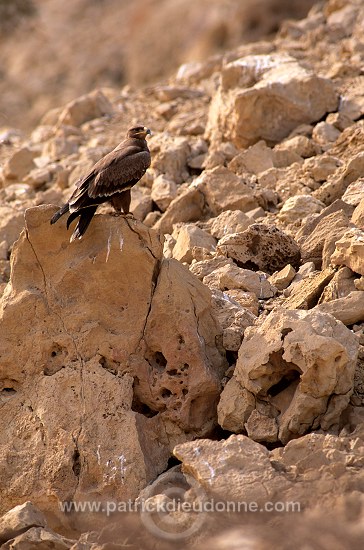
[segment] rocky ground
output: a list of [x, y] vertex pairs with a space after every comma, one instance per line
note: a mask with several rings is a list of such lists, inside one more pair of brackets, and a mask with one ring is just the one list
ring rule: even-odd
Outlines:
[[[49, 548], [83, 550], [129, 548], [271, 548], [360, 549], [364, 543], [364, 196], [363, 1], [332, 1], [312, 9], [304, 21], [285, 23], [274, 40], [249, 44], [199, 63], [183, 65], [171, 80], [145, 89], [98, 89], [46, 114], [28, 138], [12, 127], [1, 132], [0, 245], [1, 306], [0, 321], [1, 377], [0, 462], [2, 486], [0, 540], [3, 549]], [[132, 209], [136, 219], [115, 217], [108, 206], [99, 210], [83, 240], [70, 244], [64, 221], [52, 227], [48, 221], [82, 174], [121, 140], [127, 127], [137, 122], [151, 127], [152, 167], [133, 190]], [[187, 503], [219, 502], [221, 507], [195, 514], [174, 510], [159, 514], [158, 507], [177, 500]], [[149, 504], [148, 512], [127, 514], [117, 507], [126, 502]], [[101, 507], [76, 511], [78, 503], [99, 503]], [[236, 512], [238, 503], [251, 507]], [[66, 514], [60, 503], [71, 504]]]

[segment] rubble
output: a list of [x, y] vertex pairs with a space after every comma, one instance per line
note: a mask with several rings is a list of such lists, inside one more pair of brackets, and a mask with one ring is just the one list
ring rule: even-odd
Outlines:
[[[324, 518], [334, 533], [336, 522], [328, 518], [328, 510], [344, 524], [348, 541], [363, 539], [361, 526], [363, 506], [360, 475], [363, 459], [364, 347], [364, 206], [363, 191], [364, 153], [362, 24], [364, 12], [360, 2], [330, 0], [323, 6], [316, 6], [302, 22], [286, 22], [275, 39], [243, 45], [215, 57], [182, 66], [170, 79], [147, 88], [97, 89], [47, 113], [28, 137], [15, 129], [3, 128], [0, 133], [0, 404], [0, 474], [2, 482], [0, 541], [4, 548], [65, 548], [96, 550], [110, 544], [130, 543], [128, 536], [118, 537], [132, 525], [132, 539], [143, 535], [139, 520], [118, 517], [114, 525], [99, 515], [62, 514], [60, 501], [134, 501], [157, 482], [178, 471], [214, 499], [254, 502], [297, 500], [304, 506], [298, 520], [256, 514], [251, 521], [239, 516], [236, 539], [210, 539], [210, 548], [231, 548], [243, 533], [260, 548], [291, 548], [277, 534], [279, 524], [312, 547], [309, 530]], [[100, 207], [83, 239], [70, 244], [65, 220], [52, 227], [48, 221], [89, 168], [115, 146], [133, 122], [148, 125], [154, 132], [149, 142], [153, 164], [132, 191], [131, 215], [118, 217], [107, 204]], [[227, 531], [227, 524], [220, 514], [212, 514], [205, 528]], [[206, 541], [197, 534], [186, 542], [186, 548], [203, 548]], [[158, 493], [151, 497], [154, 504], [173, 499]], [[143, 540], [139, 548], [154, 548], [157, 543]]]

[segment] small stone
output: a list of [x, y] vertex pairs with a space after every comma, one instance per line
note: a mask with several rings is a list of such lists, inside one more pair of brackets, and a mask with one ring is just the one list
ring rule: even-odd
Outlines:
[[159, 209], [163, 212], [166, 210], [172, 201], [177, 195], [177, 186], [175, 182], [161, 174], [154, 179], [151, 192], [151, 196], [152, 200], [156, 203]]
[[292, 281], [296, 274], [295, 269], [289, 264], [278, 272], [276, 272], [268, 278], [269, 282], [279, 290], [283, 290], [283, 289], [287, 288]]
[[29, 501], [10, 509], [5, 515], [3, 515], [0, 520], [0, 544], [14, 538], [32, 527], [45, 527], [47, 524], [44, 514], [39, 510]]
[[173, 257], [182, 262], [192, 263], [192, 247], [198, 247], [203, 248], [209, 251], [214, 251], [216, 247], [216, 239], [206, 232], [194, 225], [183, 224], [179, 231], [173, 251]]

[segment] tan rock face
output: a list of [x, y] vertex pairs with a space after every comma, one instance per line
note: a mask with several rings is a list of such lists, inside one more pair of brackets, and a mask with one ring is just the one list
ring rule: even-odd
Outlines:
[[113, 113], [113, 108], [110, 102], [100, 90], [96, 90], [96, 91], [86, 94], [67, 104], [59, 117], [58, 123], [60, 124], [78, 127], [85, 122], [102, 116], [106, 114], [109, 115]]
[[212, 101], [209, 113], [207, 133], [212, 140], [222, 138], [232, 141], [236, 146], [244, 148], [261, 139], [271, 142], [277, 142], [284, 138], [299, 124], [320, 119], [325, 113], [336, 109], [338, 100], [332, 81], [317, 76], [300, 65], [290, 56], [272, 54], [266, 55], [248, 56], [229, 63], [222, 69], [220, 87]]
[[[12, 277], [1, 302], [0, 333], [2, 354], [1, 373], [2, 392], [1, 463], [9, 482], [3, 496], [3, 509], [31, 494], [34, 501], [56, 511], [56, 501], [96, 495], [100, 498], [133, 498], [144, 485], [165, 467], [172, 444], [186, 438], [185, 429], [201, 435], [214, 425], [221, 377], [225, 368], [224, 359], [214, 344], [219, 330], [210, 312], [210, 292], [185, 268], [175, 261], [162, 260], [161, 240], [140, 223], [119, 218], [96, 216], [89, 229], [88, 238], [73, 246], [68, 244], [68, 235], [63, 225], [50, 227], [49, 220], [54, 210], [53, 206], [29, 209], [26, 214], [26, 228], [16, 245], [12, 258]], [[14, 365], [14, 349], [18, 359]]]
[[364, 231], [354, 228], [345, 233], [340, 240], [335, 243], [335, 251], [331, 258], [332, 263], [335, 265], [344, 265], [348, 267], [353, 271], [362, 275], [364, 275]]
[[248, 229], [241, 233], [231, 234], [224, 237], [218, 242], [217, 250], [219, 254], [228, 256], [235, 260], [242, 266], [252, 266], [268, 273], [272, 274], [277, 271], [290, 264], [294, 267], [298, 264], [300, 257], [299, 247], [292, 237], [286, 234], [275, 226], [270, 226], [263, 224], [251, 224]]
[[[285, 443], [291, 439], [306, 432], [309, 427], [316, 428], [320, 426], [326, 429], [337, 422], [341, 413], [348, 404], [353, 388], [354, 373], [358, 351], [358, 340], [341, 322], [337, 321], [330, 315], [317, 312], [289, 311], [278, 310], [270, 314], [260, 326], [248, 328], [242, 345], [239, 350], [239, 356], [233, 377], [235, 382], [229, 381], [222, 393], [219, 409], [219, 421], [223, 427], [227, 424], [232, 429], [231, 418], [226, 415], [224, 393], [229, 391], [229, 384], [240, 384], [243, 392], [249, 391], [258, 400], [255, 409], [274, 420], [271, 426], [271, 432], [267, 434], [267, 422], [265, 421], [264, 430], [269, 441], [279, 440]], [[255, 418], [254, 422], [249, 423], [249, 437], [261, 439], [261, 427]], [[243, 431], [247, 421], [243, 418], [236, 422], [234, 431], [238, 432]]]
[[350, 494], [357, 485], [361, 477], [360, 470], [363, 464], [363, 429], [357, 431], [356, 446], [351, 446], [351, 438], [346, 436], [339, 437], [332, 435], [310, 434], [289, 442], [284, 448], [269, 451], [263, 446], [242, 435], [233, 435], [224, 441], [199, 440], [178, 445], [174, 450], [175, 455], [182, 461], [182, 468], [185, 473], [191, 475], [202, 487], [209, 497], [221, 502], [257, 502], [260, 509], [267, 502], [300, 502], [301, 512], [307, 508], [311, 509], [318, 504], [330, 506], [330, 499], [346, 494]]
[[246, 212], [259, 206], [251, 188], [246, 185], [242, 179], [226, 168], [219, 166], [210, 170], [206, 170], [198, 179], [196, 184], [205, 196], [207, 205], [208, 205], [213, 215], [217, 216], [225, 210], [239, 210]]

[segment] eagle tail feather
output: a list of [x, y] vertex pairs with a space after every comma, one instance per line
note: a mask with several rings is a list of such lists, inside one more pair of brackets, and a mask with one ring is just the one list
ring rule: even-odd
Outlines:
[[69, 204], [67, 203], [57, 211], [53, 216], [50, 221], [51, 224], [53, 224], [57, 222], [60, 218], [62, 216], [67, 212], [69, 211]]
[[79, 212], [71, 214], [69, 218], [75, 219], [79, 215], [80, 217], [75, 229], [70, 239], [70, 243], [77, 239], [81, 239], [88, 227], [97, 209], [97, 205], [94, 207], [86, 208]]

